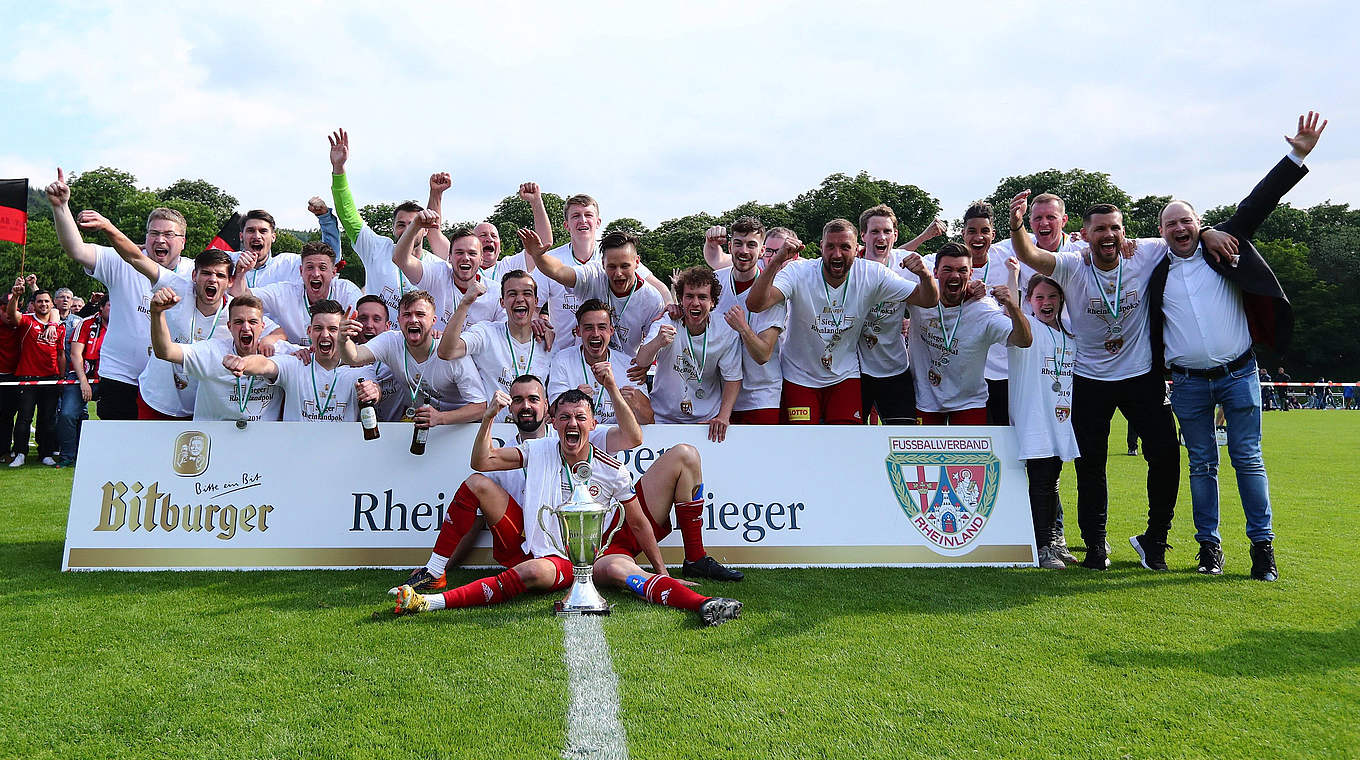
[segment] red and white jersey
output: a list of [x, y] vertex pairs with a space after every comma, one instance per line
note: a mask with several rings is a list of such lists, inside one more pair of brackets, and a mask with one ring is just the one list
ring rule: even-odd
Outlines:
[[[562, 544], [559, 526], [554, 516], [544, 513], [540, 524], [540, 511], [549, 507], [556, 508], [568, 501], [572, 491], [569, 468], [565, 465], [557, 438], [544, 438], [529, 441], [517, 446], [523, 458], [523, 470], [525, 474], [525, 500], [521, 502], [524, 512], [525, 551], [536, 557], [562, 555], [549, 540], [549, 535], [558, 545]], [[591, 469], [588, 488], [592, 500], [609, 508], [603, 524], [610, 524], [614, 512], [623, 503], [636, 497], [632, 476], [624, 465], [592, 444], [589, 462]]]

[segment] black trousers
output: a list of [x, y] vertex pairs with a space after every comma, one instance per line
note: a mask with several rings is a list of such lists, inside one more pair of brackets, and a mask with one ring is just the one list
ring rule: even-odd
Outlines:
[[[14, 419], [18, 409], [19, 395], [17, 386], [0, 385], [0, 431], [12, 431], [14, 427]], [[0, 452], [0, 456], [8, 454], [12, 449], [12, 435], [6, 434], [4, 438], [5, 452]], [[0, 383], [12, 382], [17, 379], [13, 374], [0, 373]]]
[[1006, 426], [1010, 424], [1008, 398], [1008, 381], [1004, 379], [1000, 380], [993, 380], [987, 379], [986, 383], [988, 391], [987, 410], [987, 425]]
[[[37, 414], [36, 425], [37, 457], [55, 456], [58, 452], [58, 443], [55, 429], [57, 404], [60, 394], [60, 386], [23, 386], [19, 388], [19, 402], [13, 428], [13, 453], [27, 455], [29, 446], [30, 428], [34, 425], [35, 409]], [[54, 376], [50, 378], [26, 377], [20, 379], [29, 380], [58, 379]]]
[[100, 419], [123, 420], [138, 420], [138, 387], [134, 385], [100, 377], [100, 399], [97, 409]]
[[1180, 450], [1173, 416], [1160, 372], [1150, 373], [1114, 382], [1074, 376], [1072, 422], [1080, 453], [1076, 463], [1078, 494], [1078, 520], [1082, 536], [1088, 548], [1101, 546], [1105, 540], [1108, 514], [1108, 491], [1106, 463], [1111, 420], [1117, 408], [1125, 415], [1143, 443], [1143, 455], [1147, 463], [1147, 537], [1154, 541], [1165, 541], [1172, 522], [1180, 480]]
[[877, 378], [866, 375], [861, 375], [862, 418], [867, 424], [871, 409], [876, 407], [883, 424], [917, 424], [915, 402], [915, 394], [911, 370], [898, 375], [885, 378]]
[[1062, 458], [1056, 457], [1025, 460], [1032, 517], [1034, 527], [1036, 546], [1040, 548], [1052, 544], [1058, 536], [1058, 527], [1057, 518], [1061, 510], [1059, 487], [1059, 478], [1062, 467]]

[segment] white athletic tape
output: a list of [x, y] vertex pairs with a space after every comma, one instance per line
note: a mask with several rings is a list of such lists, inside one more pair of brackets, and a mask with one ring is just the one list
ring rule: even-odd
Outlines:
[[568, 668], [570, 700], [567, 716], [567, 745], [562, 754], [564, 759], [595, 758], [625, 760], [628, 756], [625, 732], [619, 719], [620, 706], [616, 676], [599, 616], [580, 615], [564, 618], [564, 660]]

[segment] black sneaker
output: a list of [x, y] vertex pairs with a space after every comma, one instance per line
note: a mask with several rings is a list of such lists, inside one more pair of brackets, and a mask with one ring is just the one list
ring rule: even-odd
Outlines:
[[723, 581], [741, 581], [745, 575], [740, 571], [725, 567], [709, 554], [694, 562], [686, 561], [682, 564], [681, 573], [686, 578], [695, 577]]
[[1170, 546], [1164, 542], [1157, 542], [1147, 538], [1145, 534], [1132, 537], [1128, 540], [1140, 558], [1140, 562], [1143, 567], [1156, 571], [1164, 571], [1168, 569], [1165, 560], [1165, 552]]
[[442, 576], [438, 577], [434, 576], [426, 567], [422, 566], [413, 570], [403, 585], [409, 586], [417, 592], [433, 591], [445, 588], [446, 582]]
[[1224, 561], [1224, 556], [1219, 544], [1211, 541], [1201, 541], [1198, 556], [1198, 566], [1197, 571], [1201, 574], [1219, 576], [1223, 573]]
[[742, 602], [728, 598], [714, 597], [703, 602], [699, 609], [701, 619], [705, 625], [714, 626], [739, 618], [742, 608]]
[[1250, 551], [1250, 555], [1252, 560], [1251, 577], [1257, 580], [1272, 582], [1278, 580], [1278, 575], [1271, 540], [1253, 542]]
[[1088, 546], [1085, 557], [1081, 563], [1082, 567], [1095, 570], [1105, 570], [1109, 568], [1111, 563], [1109, 559], [1110, 547], [1108, 542], [1102, 542], [1104, 548], [1092, 547], [1088, 545], [1092, 542], [1087, 542]]

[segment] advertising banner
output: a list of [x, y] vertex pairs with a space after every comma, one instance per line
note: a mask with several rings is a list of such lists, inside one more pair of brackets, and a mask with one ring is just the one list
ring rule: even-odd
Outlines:
[[[433, 428], [424, 456], [410, 454], [411, 425], [385, 422], [378, 440], [364, 441], [358, 424], [256, 423], [240, 430], [232, 423], [90, 421], [83, 425], [80, 462], [74, 477], [63, 562], [63, 570], [409, 568], [426, 562], [448, 504], [467, 475], [475, 424]], [[721, 562], [743, 566], [1019, 566], [1036, 564], [1024, 465], [1014, 458], [1014, 434], [1005, 427], [732, 426], [724, 443], [709, 443], [705, 426], [655, 425], [644, 427], [645, 446], [615, 454], [639, 480], [669, 447], [690, 443], [702, 454], [704, 542]], [[666, 562], [681, 563], [679, 531], [661, 541]], [[491, 565], [489, 536], [484, 533], [468, 564]], [[507, 424], [495, 426], [498, 445], [513, 438], [516, 429]], [[534, 519], [537, 505], [524, 505], [526, 521]]]

